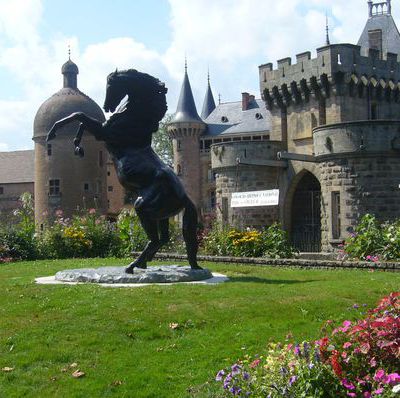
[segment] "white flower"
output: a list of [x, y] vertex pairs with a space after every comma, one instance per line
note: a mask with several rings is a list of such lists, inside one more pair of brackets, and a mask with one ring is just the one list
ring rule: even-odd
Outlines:
[[392, 392], [395, 393], [400, 393], [400, 384], [398, 384], [392, 388]]

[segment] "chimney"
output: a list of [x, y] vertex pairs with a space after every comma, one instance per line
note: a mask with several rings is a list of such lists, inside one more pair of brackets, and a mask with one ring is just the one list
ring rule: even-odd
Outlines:
[[249, 93], [245, 92], [243, 92], [242, 95], [242, 111], [246, 111], [248, 108], [249, 103], [250, 99], [250, 97]]

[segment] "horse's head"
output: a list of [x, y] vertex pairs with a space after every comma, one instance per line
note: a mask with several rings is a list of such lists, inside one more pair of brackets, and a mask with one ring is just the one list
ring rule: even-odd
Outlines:
[[114, 112], [118, 105], [125, 96], [127, 94], [126, 85], [120, 75], [121, 73], [116, 70], [116, 71], [108, 75], [107, 80], [106, 92], [106, 96], [103, 108], [107, 112]]

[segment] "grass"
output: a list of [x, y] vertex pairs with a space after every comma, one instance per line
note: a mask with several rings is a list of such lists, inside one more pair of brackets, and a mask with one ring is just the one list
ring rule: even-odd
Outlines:
[[[212, 380], [217, 370], [229, 365], [246, 352], [256, 355], [270, 340], [283, 341], [287, 333], [292, 332], [295, 340], [316, 338], [323, 321], [328, 319], [345, 320], [355, 312], [349, 309], [354, 303], [366, 303], [370, 308], [385, 294], [398, 289], [400, 274], [383, 272], [282, 269], [261, 267], [203, 264], [211, 269], [228, 275], [231, 281], [217, 286], [192, 285], [156, 286], [137, 288], [106, 288], [95, 285], [62, 286], [38, 285], [34, 283], [34, 277], [52, 275], [61, 269], [121, 264], [121, 260], [108, 259], [23, 262], [0, 266], [0, 369], [6, 367], [15, 368], [9, 372], [0, 371], [0, 397], [208, 397], [212, 395], [206, 383]], [[77, 379], [70, 375], [78, 368], [86, 373], [85, 377]], [[171, 323], [179, 324], [176, 328], [171, 328]], [[77, 368], [69, 367], [76, 362]]]

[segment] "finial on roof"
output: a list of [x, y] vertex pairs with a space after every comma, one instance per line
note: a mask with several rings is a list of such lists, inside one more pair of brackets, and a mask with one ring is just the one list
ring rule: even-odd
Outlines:
[[330, 45], [329, 32], [328, 16], [326, 12], [326, 45], [328, 46]]
[[221, 95], [219, 92], [218, 97], [218, 102], [220, 106], [221, 103]]
[[209, 85], [210, 83], [210, 71], [208, 66], [207, 79]]
[[187, 73], [187, 57], [185, 53], [185, 73]]
[[71, 59], [71, 48], [69, 44], [68, 46], [68, 57], [70, 61]]

